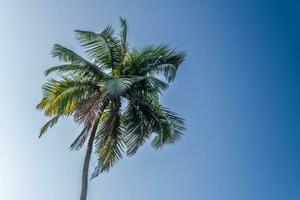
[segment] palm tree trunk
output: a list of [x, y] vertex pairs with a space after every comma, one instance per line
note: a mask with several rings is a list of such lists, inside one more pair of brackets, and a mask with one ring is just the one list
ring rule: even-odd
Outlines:
[[82, 176], [82, 180], [81, 193], [80, 200], [85, 200], [87, 199], [88, 181], [88, 176], [90, 161], [91, 156], [93, 147], [93, 145], [96, 133], [98, 127], [99, 121], [105, 108], [108, 104], [109, 102], [109, 98], [108, 96], [104, 96], [101, 100], [99, 106], [98, 112], [98, 116], [95, 121], [92, 128], [88, 142], [87, 147], [87, 149], [84, 162]]
[[99, 122], [99, 118], [98, 118], [93, 125], [88, 142], [87, 149], [85, 156], [82, 175], [82, 180], [81, 193], [80, 200], [86, 200], [87, 196], [88, 184], [88, 176], [90, 160], [93, 147], [93, 144], [97, 128]]

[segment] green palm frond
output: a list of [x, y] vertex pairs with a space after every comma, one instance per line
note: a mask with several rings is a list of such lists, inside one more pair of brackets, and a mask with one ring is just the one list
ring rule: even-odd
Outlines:
[[159, 93], [161, 93], [166, 90], [169, 86], [168, 84], [161, 80], [153, 76], [147, 76], [147, 78], [145, 78], [146, 86], [145, 84], [144, 88], [140, 88], [141, 90], [145, 89], [151, 91], [149, 90], [154, 91], [155, 91]]
[[77, 54], [73, 51], [59, 44], [54, 44], [53, 48], [51, 53], [54, 58], [58, 58], [58, 59], [67, 63], [77, 64], [82, 65], [86, 64], [87, 61], [83, 58]]
[[121, 29], [120, 36], [121, 44], [123, 48], [123, 53], [127, 53], [128, 48], [127, 39], [127, 34], [128, 28], [126, 19], [125, 19], [121, 17], [120, 18], [120, 23]]
[[94, 173], [92, 174], [92, 178], [96, 177], [100, 173], [104, 171], [108, 171], [114, 165], [116, 161], [122, 158], [123, 148], [124, 148], [123, 144], [124, 130], [121, 123], [119, 110], [120, 108], [120, 104], [119, 100], [114, 100], [111, 105], [111, 109], [107, 110], [107, 115], [104, 115], [101, 119], [99, 131], [95, 139], [96, 152], [98, 156], [98, 165], [95, 169]]
[[153, 131], [152, 124], [153, 126], [152, 113], [152, 109], [153, 109], [150, 103], [142, 100], [139, 98], [135, 96], [130, 96], [129, 101], [124, 113], [125, 118], [126, 130], [126, 134], [127, 132], [125, 143], [127, 147], [127, 155], [133, 155], [137, 152], [138, 148], [144, 144], [148, 138], [150, 138], [151, 134]]
[[50, 116], [59, 114], [60, 115], [68, 115], [72, 113], [76, 107], [77, 104], [91, 96], [96, 93], [99, 89], [97, 85], [95, 85], [89, 81], [83, 81], [77, 80], [73, 77], [62, 77], [62, 80], [51, 79], [46, 83], [42, 86], [44, 97], [40, 103], [37, 106], [38, 109], [43, 109], [46, 115]]
[[133, 76], [127, 76], [129, 77], [111, 79], [104, 82], [103, 89], [106, 93], [113, 97], [119, 97], [135, 83], [136, 83], [146, 78], [147, 77]]
[[76, 31], [79, 36], [78, 37], [81, 44], [83, 46], [90, 57], [92, 59], [97, 63], [103, 67], [111, 69], [114, 69], [115, 66], [120, 63], [120, 52], [119, 43], [118, 39], [114, 36], [114, 30], [111, 26], [107, 26], [101, 33], [94, 35], [90, 34], [87, 36], [87, 33], [83, 33], [83, 31]]
[[170, 48], [166, 45], [162, 45], [160, 46], [147, 46], [140, 49], [133, 49], [130, 55], [130, 60], [128, 61], [132, 66], [135, 70], [134, 73], [147, 74], [147, 73], [152, 74], [162, 75], [169, 82], [173, 81], [176, 76], [176, 72], [179, 66], [183, 61], [185, 57], [185, 52], [178, 52]]
[[53, 127], [58, 121], [61, 116], [59, 115], [58, 115], [54, 117], [47, 122], [40, 130], [39, 138], [44, 134], [45, 134], [48, 129]]
[[161, 64], [156, 66], [151, 67], [151, 69], [149, 69], [150, 73], [155, 71], [158, 76], [162, 76], [169, 82], [173, 81], [175, 79], [177, 70], [176, 66], [174, 64], [166, 63], [165, 64]]
[[111, 105], [112, 108], [108, 111], [106, 112], [108, 113], [107, 115], [108, 117], [106, 118], [104, 114], [103, 118], [102, 123], [105, 123], [104, 124], [103, 128], [101, 132], [102, 136], [102, 142], [105, 144], [108, 138], [111, 134], [115, 126], [115, 125], [119, 123], [119, 117], [120, 103], [120, 99], [113, 99]]
[[47, 75], [55, 71], [62, 72], [78, 73], [82, 74], [83, 77], [92, 75], [100, 78], [104, 78], [108, 76], [96, 65], [88, 61], [77, 54], [71, 50], [61, 45], [57, 44], [56, 43], [53, 47], [52, 52], [53, 57], [57, 57], [58, 59], [67, 63], [67, 64], [59, 66], [52, 67], [45, 71], [45, 75]]
[[[101, 147], [98, 148], [96, 152], [99, 156], [98, 166], [95, 169], [91, 177], [91, 178], [95, 178], [96, 177], [101, 173], [105, 171], [109, 171], [113, 166], [116, 162], [122, 158], [123, 148], [124, 148], [123, 143], [123, 131], [121, 128], [117, 128], [117, 124], [116, 126], [113, 131], [113, 132], [108, 138], [106, 142], [106, 143], [100, 145]], [[102, 140], [100, 139], [96, 139], [96, 147], [98, 144], [97, 140]]]
[[164, 107], [160, 106], [160, 108], [156, 109], [155, 113], [157, 121], [155, 122], [158, 124], [158, 128], [159, 129], [155, 130], [156, 135], [151, 144], [155, 148], [160, 148], [165, 144], [171, 144], [179, 140], [180, 140], [182, 135], [185, 130], [185, 123], [183, 118], [179, 117], [177, 113], [171, 111]]
[[81, 44], [85, 45], [86, 44], [90, 42], [95, 39], [98, 35], [99, 34], [89, 31], [79, 30], [75, 30], [76, 37], [80, 43]]
[[183, 118], [178, 117], [177, 113], [170, 111], [166, 108], [160, 105], [156, 95], [149, 94], [146, 96], [135, 96], [130, 99], [127, 108], [125, 112], [127, 128], [128, 135], [125, 143], [127, 146], [127, 154], [131, 155], [135, 154], [139, 147], [143, 145], [147, 139], [151, 137], [151, 133], [155, 133], [156, 135], [152, 142], [152, 147], [157, 148], [161, 147], [165, 144], [170, 144], [180, 139], [182, 134], [185, 129], [185, 124]]
[[180, 64], [182, 63], [186, 55], [185, 56], [185, 52], [175, 52], [177, 51], [171, 49], [167, 49], [167, 51], [161, 54], [156, 61], [156, 62], [151, 65], [146, 71], [147, 71], [150, 73], [156, 73], [157, 75], [161, 75], [169, 82], [173, 81], [175, 79], [176, 75], [176, 73]]
[[47, 76], [52, 73], [57, 71], [58, 75], [64, 75], [62, 74], [74, 76], [81, 77], [84, 79], [97, 80], [104, 80], [109, 77], [106, 73], [101, 71], [98, 67], [87, 64], [85, 65], [65, 64], [66, 65], [62, 65], [51, 67], [44, 72], [45, 76]]

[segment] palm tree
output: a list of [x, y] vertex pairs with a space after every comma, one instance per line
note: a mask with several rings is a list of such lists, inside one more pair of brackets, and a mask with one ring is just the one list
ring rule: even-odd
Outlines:
[[122, 158], [124, 151], [129, 156], [134, 155], [147, 139], [153, 138], [151, 145], [157, 149], [164, 145], [173, 143], [180, 138], [184, 130], [184, 120], [168, 109], [160, 104], [159, 100], [160, 94], [168, 88], [168, 83], [174, 80], [178, 68], [185, 58], [184, 52], [178, 52], [165, 45], [153, 46], [148, 46], [141, 48], [129, 48], [127, 41], [127, 24], [125, 19], [120, 18], [121, 27], [118, 36], [110, 25], [101, 32], [97, 33], [79, 30], [75, 31], [80, 44], [85, 50], [90, 61], [80, 56], [71, 50], [58, 44], [54, 45], [52, 52], [53, 57], [57, 58], [65, 64], [52, 67], [45, 71], [46, 76], [56, 71], [56, 79], [51, 78], [42, 86], [43, 97], [36, 107], [43, 111], [46, 116], [53, 117], [41, 129], [39, 138], [62, 117], [73, 117], [74, 121], [82, 125], [82, 131], [70, 147], [71, 150], [80, 150], [86, 142], [87, 148], [83, 167], [81, 195], [80, 200], [86, 200], [87, 196], [89, 166], [93, 147], [94, 145], [98, 164], [91, 177], [92, 178], [105, 171], [109, 171], [116, 161]]

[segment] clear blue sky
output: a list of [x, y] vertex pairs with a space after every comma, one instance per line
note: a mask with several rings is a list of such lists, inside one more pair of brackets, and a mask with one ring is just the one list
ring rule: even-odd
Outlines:
[[188, 130], [182, 141], [159, 151], [152, 150], [148, 145], [134, 157], [124, 159], [108, 174], [104, 174], [90, 183], [89, 200], [219, 200], [300, 200], [300, 55], [299, 4], [295, 1], [251, 0], [247, 1], [221, 0], [170, 0], [166, 1], [158, 0], [145, 1], [137, 0], [63, 0], [56, 1], [19, 0], [0, 0], [0, 89], [1, 93], [0, 132], [0, 200], [71, 200], [78, 199], [79, 194], [83, 152], [68, 152], [68, 146], [80, 131], [69, 121], [65, 121], [52, 130], [40, 140], [37, 139], [38, 130], [47, 119], [33, 108], [41, 97], [40, 85], [46, 80], [42, 73], [46, 68], [58, 63], [49, 56], [52, 45], [57, 42], [79, 51], [73, 35], [73, 29], [101, 30], [107, 24], [118, 25], [118, 15], [125, 17], [129, 20], [129, 40], [133, 46], [148, 44], [168, 43], [181, 50], [186, 50], [188, 55], [187, 60], [181, 68], [176, 81], [163, 97], [163, 103], [186, 118]]

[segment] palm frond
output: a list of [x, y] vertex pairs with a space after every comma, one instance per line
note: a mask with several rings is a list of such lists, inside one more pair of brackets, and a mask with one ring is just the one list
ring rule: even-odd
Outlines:
[[161, 64], [150, 68], [152, 69], [148, 70], [151, 72], [152, 71], [157, 72], [155, 73], [159, 76], [163, 76], [168, 82], [170, 82], [174, 80], [176, 76], [177, 68], [174, 64], [167, 63], [165, 64]]
[[89, 135], [89, 133], [91, 126], [85, 126], [79, 135], [75, 140], [70, 146], [70, 150], [76, 150], [76, 151], [80, 150], [83, 146], [85, 142]]
[[92, 178], [94, 178], [104, 171], [108, 171], [116, 162], [118, 160], [122, 158], [123, 148], [123, 143], [124, 131], [121, 124], [120, 120], [120, 116], [119, 112], [120, 106], [119, 100], [117, 100], [112, 103], [111, 108], [108, 112], [107, 118], [105, 117], [101, 119], [100, 127], [95, 139], [96, 152], [98, 156], [98, 165], [95, 169], [93, 175], [92, 173]]
[[151, 65], [149, 67], [146, 71], [147, 71], [150, 73], [156, 73], [157, 75], [161, 75], [169, 82], [173, 81], [175, 79], [177, 70], [180, 65], [184, 60], [186, 55], [185, 56], [185, 52], [178, 52], [174, 50], [170, 49], [167, 49], [167, 51], [161, 54], [157, 60]]
[[161, 80], [153, 76], [146, 76], [146, 78], [144, 79], [146, 83], [144, 86], [144, 88], [138, 88], [142, 90], [144, 89], [153, 91], [157, 91], [157, 92], [161, 93], [166, 90], [169, 86], [168, 84]]
[[45, 114], [49, 116], [54, 115], [67, 115], [71, 114], [79, 103], [93, 95], [100, 90], [98, 86], [89, 81], [81, 81], [75, 78], [66, 77], [62, 77], [62, 80], [51, 79], [46, 83], [42, 86], [44, 97], [41, 102], [37, 106], [37, 108], [44, 110]]
[[128, 104], [124, 113], [125, 118], [126, 130], [127, 135], [126, 136], [125, 144], [127, 148], [127, 155], [134, 155], [137, 151], [140, 146], [142, 146], [151, 135], [152, 131], [151, 126], [151, 120], [149, 117], [151, 112], [150, 107], [143, 105], [136, 100], [132, 99], [128, 102]]
[[104, 116], [104, 125], [102, 130], [101, 133], [103, 137], [102, 138], [102, 142], [105, 144], [108, 138], [111, 134], [115, 126], [119, 121], [119, 117], [120, 103], [120, 99], [114, 99], [111, 104], [112, 104], [111, 107], [112, 107], [108, 112], [108, 118], [105, 118]]
[[96, 65], [88, 61], [71, 50], [61, 45], [57, 44], [56, 43], [53, 47], [52, 52], [53, 57], [57, 57], [58, 59], [67, 63], [66, 65], [57, 66], [50, 68], [49, 69], [45, 71], [45, 75], [47, 75], [55, 71], [62, 72], [79, 73], [83, 76], [91, 76], [91, 75], [95, 76], [99, 78], [104, 78], [109, 76], [104, 72]]
[[156, 135], [152, 142], [152, 146], [155, 148], [159, 148], [166, 144], [170, 144], [180, 139], [182, 134], [185, 129], [184, 119], [179, 117], [177, 114], [160, 105], [158, 100], [158, 96], [154, 94], [133, 95], [127, 98], [129, 102], [124, 114], [126, 118], [127, 130], [127, 135], [125, 143], [127, 147], [127, 154], [132, 155], [136, 153], [139, 147], [143, 145], [148, 138], [150, 138], [151, 134], [155, 133]]
[[89, 31], [79, 30], [75, 30], [75, 33], [77, 37], [76, 37], [80, 43], [81, 44], [86, 44], [90, 42], [95, 39], [98, 35], [99, 34]]
[[58, 115], [54, 117], [47, 122], [40, 130], [39, 138], [44, 134], [45, 134], [48, 129], [53, 127], [58, 121], [61, 116], [59, 115]]
[[127, 39], [127, 33], [128, 29], [127, 22], [125, 18], [120, 17], [121, 33], [120, 31], [121, 44], [123, 48], [123, 52], [126, 53], [128, 48]]
[[108, 96], [100, 93], [97, 94], [86, 100], [78, 106], [78, 107], [74, 113], [74, 120], [79, 123], [83, 123], [86, 125], [84, 126], [89, 126], [93, 123], [97, 116], [101, 116], [105, 108], [108, 104], [110, 100]]
[[107, 26], [101, 33], [95, 35], [90, 33], [90, 34], [85, 33], [87, 32], [79, 31], [75, 31], [77, 32], [79, 36], [79, 40], [81, 44], [86, 50], [86, 51], [93, 60], [100, 65], [107, 68], [112, 69], [119, 63], [120, 63], [120, 53], [119, 42], [114, 36], [114, 30], [111, 26]]
[[177, 113], [171, 111], [164, 107], [160, 106], [160, 107], [156, 112], [157, 117], [156, 117], [159, 129], [155, 130], [156, 135], [151, 144], [155, 148], [160, 148], [165, 144], [171, 144], [181, 139], [181, 135], [182, 136], [185, 129], [185, 123], [183, 118], [179, 117]]
[[113, 97], [117, 97], [121, 95], [127, 90], [135, 83], [140, 81], [144, 79], [146, 77], [132, 76], [129, 77], [111, 79], [104, 82], [103, 88], [106, 93]]
[[87, 62], [86, 60], [77, 54], [73, 51], [59, 44], [54, 44], [53, 48], [51, 52], [53, 57], [58, 59], [67, 63], [78, 64], [86, 64]]
[[151, 74], [155, 73], [159, 76], [163, 76], [169, 82], [173, 81], [175, 78], [177, 70], [179, 66], [184, 60], [185, 56], [185, 52], [178, 52], [170, 48], [166, 45], [162, 45], [160, 46], [147, 46], [143, 48], [137, 49], [133, 49], [130, 55], [130, 60], [128, 60], [129, 64], [135, 69], [134, 73], [144, 74]]

